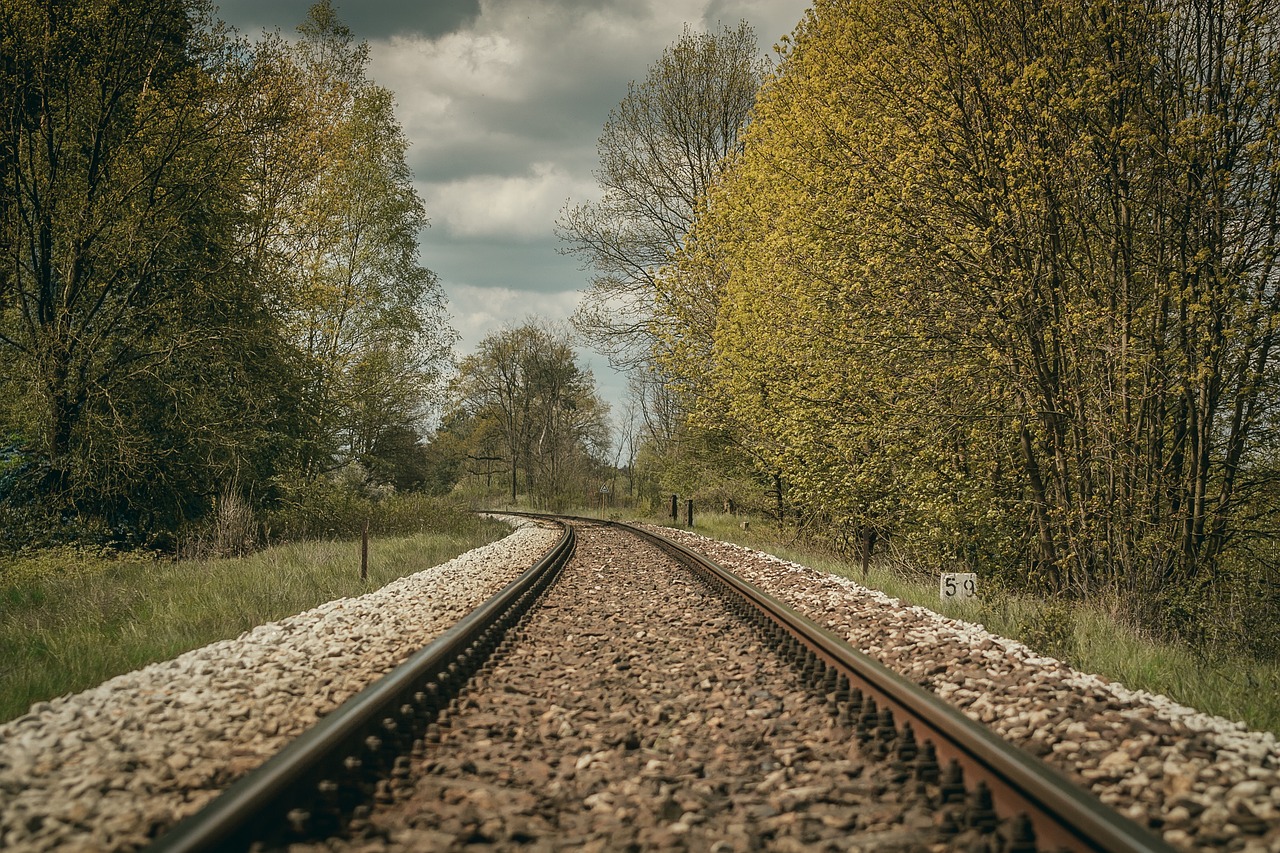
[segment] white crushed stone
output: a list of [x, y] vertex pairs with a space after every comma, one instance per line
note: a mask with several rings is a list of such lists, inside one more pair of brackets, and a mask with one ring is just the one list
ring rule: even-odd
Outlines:
[[193, 812], [323, 716], [433, 639], [535, 562], [559, 537], [559, 531], [512, 519], [517, 529], [505, 538], [362, 596], [335, 600], [308, 611], [108, 680], [95, 688], [34, 705], [28, 713], [0, 727], [0, 848], [10, 851], [105, 851], [138, 849], [149, 837]]

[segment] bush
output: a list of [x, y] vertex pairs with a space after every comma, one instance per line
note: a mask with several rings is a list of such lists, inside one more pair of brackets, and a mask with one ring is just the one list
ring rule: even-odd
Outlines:
[[354, 482], [348, 476], [282, 484], [276, 502], [264, 513], [262, 526], [263, 538], [269, 542], [359, 537], [366, 522], [371, 534], [382, 535], [444, 530], [471, 531], [478, 528], [479, 520], [458, 501], [414, 493], [398, 493], [383, 487], [370, 488]]
[[1075, 660], [1077, 656], [1076, 632], [1075, 628], [1076, 618], [1071, 607], [1059, 599], [1044, 602], [1028, 619], [1019, 620], [1015, 633], [1016, 638], [1032, 649], [1045, 655], [1065, 661]]
[[241, 496], [237, 488], [229, 485], [215, 502], [209, 518], [181, 538], [177, 555], [184, 559], [204, 559], [245, 556], [256, 550], [262, 543], [254, 511], [249, 502]]
[[[1212, 656], [1221, 650], [1242, 651], [1260, 660], [1280, 661], [1280, 571], [1276, 566], [1274, 553], [1264, 551], [1256, 554], [1228, 553], [1214, 571], [1179, 589], [1163, 590], [1163, 610], [1157, 619], [1149, 620], [1162, 635], [1179, 638], [1202, 654]], [[1128, 610], [1132, 612], [1143, 606], [1144, 601], [1130, 601]]]
[[152, 563], [154, 555], [144, 552], [122, 552], [101, 546], [85, 545], [59, 545], [39, 548], [26, 548], [0, 556], [0, 586], [10, 589], [25, 585], [88, 578], [100, 575], [116, 565]]

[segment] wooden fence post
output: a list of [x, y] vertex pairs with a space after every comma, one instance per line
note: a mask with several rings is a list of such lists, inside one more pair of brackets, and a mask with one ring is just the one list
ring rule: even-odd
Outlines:
[[368, 555], [369, 533], [369, 523], [366, 519], [362, 528], [361, 551], [361, 558], [360, 579], [363, 581], [368, 579]]

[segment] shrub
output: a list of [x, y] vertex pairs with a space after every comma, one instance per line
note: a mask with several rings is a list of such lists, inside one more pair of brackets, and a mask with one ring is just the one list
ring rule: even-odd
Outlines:
[[151, 563], [155, 556], [146, 552], [122, 552], [104, 546], [88, 545], [58, 545], [38, 548], [25, 548], [0, 556], [0, 585], [10, 588], [31, 584], [90, 578], [104, 573], [111, 567], [127, 563], [132, 564]]
[[350, 478], [340, 477], [282, 484], [279, 498], [263, 517], [263, 538], [271, 542], [358, 537], [367, 522], [371, 534], [408, 534], [423, 531], [473, 531], [480, 523], [462, 504], [454, 500], [415, 493], [399, 493], [384, 487], [371, 488], [354, 483]]
[[1075, 626], [1075, 616], [1071, 608], [1063, 601], [1055, 599], [1044, 603], [1025, 620], [1020, 620], [1015, 633], [1017, 638], [1027, 646], [1042, 654], [1066, 661], [1075, 660], [1077, 650]]
[[206, 559], [244, 556], [256, 550], [262, 543], [258, 525], [253, 508], [235, 486], [227, 486], [215, 502], [209, 517], [181, 538], [178, 550], [178, 557], [186, 559]]

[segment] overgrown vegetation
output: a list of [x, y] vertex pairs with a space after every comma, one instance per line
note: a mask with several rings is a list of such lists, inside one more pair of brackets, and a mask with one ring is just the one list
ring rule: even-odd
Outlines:
[[794, 527], [756, 521], [746, 531], [739, 526], [743, 517], [703, 512], [696, 517], [696, 533], [764, 551], [823, 571], [843, 576], [911, 604], [919, 605], [951, 617], [982, 624], [992, 633], [1018, 640], [1041, 654], [1056, 657], [1079, 669], [1121, 682], [1127, 687], [1165, 695], [1187, 706], [1280, 734], [1280, 663], [1251, 656], [1239, 643], [1239, 636], [1222, 637], [1198, 645], [1155, 638], [1140, 626], [1119, 600], [1067, 604], [1056, 598], [1045, 599], [982, 582], [977, 602], [941, 602], [937, 574], [914, 564], [896, 562], [885, 556], [872, 561], [864, 579], [860, 560], [834, 550], [821, 539], [797, 534]]
[[[232, 638], [257, 625], [297, 613], [336, 598], [362, 594], [408, 574], [423, 570], [509, 533], [510, 527], [442, 504], [418, 518], [417, 532], [380, 535], [370, 542], [369, 580], [360, 581], [360, 540], [341, 538], [276, 545], [244, 558], [214, 558], [173, 562], [132, 553], [65, 547], [0, 558], [0, 721], [22, 714], [34, 702], [92, 687], [110, 677], [221, 639]], [[319, 525], [362, 523], [363, 514], [332, 514]], [[393, 513], [380, 519], [386, 529], [405, 525], [407, 517]], [[351, 529], [335, 529], [344, 538]]]

